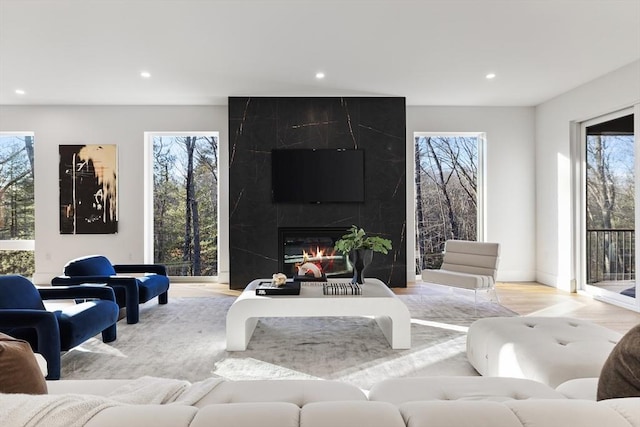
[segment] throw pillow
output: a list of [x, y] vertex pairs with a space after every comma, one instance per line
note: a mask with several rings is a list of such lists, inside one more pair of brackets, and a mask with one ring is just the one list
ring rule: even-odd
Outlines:
[[598, 383], [597, 400], [599, 400], [628, 397], [640, 397], [640, 323], [627, 332], [616, 345], [603, 366]]
[[39, 367], [35, 356], [29, 343], [25, 341], [13, 338], [7, 335], [0, 333], [0, 393], [47, 394], [47, 387], [45, 379]]

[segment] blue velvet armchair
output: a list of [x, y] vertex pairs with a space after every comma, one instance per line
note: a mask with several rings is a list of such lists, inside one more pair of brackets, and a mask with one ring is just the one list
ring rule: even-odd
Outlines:
[[[59, 379], [61, 366], [60, 353], [76, 346], [99, 333], [102, 333], [103, 342], [113, 342], [117, 335], [116, 327], [119, 311], [113, 290], [109, 287], [91, 285], [51, 288], [37, 288], [25, 277], [17, 275], [0, 276], [0, 332], [29, 342], [33, 350], [41, 354], [47, 362], [48, 372], [47, 380]], [[68, 299], [73, 300], [82, 299], [88, 301], [70, 305], [61, 310], [46, 311], [43, 300]]]
[[[164, 265], [156, 264], [129, 264], [113, 265], [106, 257], [98, 255], [92, 255], [71, 260], [64, 266], [63, 275], [55, 277], [51, 283], [55, 286], [63, 285], [96, 284], [106, 284], [114, 289], [116, 301], [121, 308], [126, 308], [126, 315], [127, 323], [132, 324], [139, 323], [139, 304], [147, 302], [157, 296], [159, 304], [166, 304], [168, 300], [169, 279]], [[141, 274], [139, 277], [128, 274]]]

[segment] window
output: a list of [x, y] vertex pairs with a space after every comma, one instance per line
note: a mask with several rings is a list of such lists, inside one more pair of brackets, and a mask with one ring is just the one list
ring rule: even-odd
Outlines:
[[179, 134], [151, 134], [153, 173], [153, 262], [166, 265], [170, 276], [216, 276], [218, 268], [218, 208], [218, 136], [216, 132], [204, 133]]
[[431, 134], [416, 134], [414, 138], [415, 168], [416, 226], [416, 273], [420, 274], [423, 269], [437, 269], [441, 266], [445, 240], [451, 239], [479, 240], [482, 230], [479, 214], [482, 201], [481, 182], [481, 153], [483, 134], [457, 134], [453, 135]]
[[0, 133], [0, 274], [21, 274], [27, 276], [32, 276], [35, 270], [34, 249], [34, 232], [35, 228], [34, 203], [34, 137], [32, 133]]

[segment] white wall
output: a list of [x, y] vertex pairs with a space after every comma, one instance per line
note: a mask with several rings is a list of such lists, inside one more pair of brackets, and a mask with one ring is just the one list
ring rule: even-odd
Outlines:
[[[94, 253], [104, 254], [114, 263], [144, 263], [144, 187], [145, 171], [143, 166], [144, 144], [144, 131], [218, 131], [220, 136], [220, 162], [227, 165], [226, 149], [228, 138], [228, 115], [226, 106], [189, 106], [179, 107], [147, 106], [143, 107], [115, 106], [0, 106], [0, 131], [33, 131], [35, 135], [35, 207], [36, 211], [35, 250], [36, 273], [33, 280], [37, 283], [47, 284], [52, 277], [61, 273], [63, 265], [72, 258]], [[59, 234], [58, 144], [117, 144], [119, 168], [119, 232], [114, 235], [63, 235]], [[228, 254], [223, 251], [228, 245], [228, 233], [220, 235], [221, 261], [227, 260], [226, 266], [220, 264], [220, 275], [228, 277]], [[226, 198], [220, 197], [221, 213], [227, 212]]]
[[572, 245], [574, 226], [572, 207], [571, 168], [570, 157], [572, 122], [580, 122], [628, 107], [640, 101], [640, 61], [636, 61], [616, 71], [588, 83], [540, 105], [536, 109], [536, 218], [537, 266], [536, 277], [539, 282], [569, 291], [574, 286], [575, 272], [573, 265]]
[[[534, 107], [426, 107], [408, 106], [407, 111], [407, 157], [413, 157], [413, 132], [484, 132], [487, 138], [486, 163], [486, 221], [485, 240], [502, 244], [498, 281], [535, 281], [535, 190]], [[407, 213], [407, 253], [412, 255], [415, 245], [415, 207], [413, 174], [414, 166], [410, 160], [407, 167]], [[409, 255], [407, 277], [415, 277], [415, 260]]]

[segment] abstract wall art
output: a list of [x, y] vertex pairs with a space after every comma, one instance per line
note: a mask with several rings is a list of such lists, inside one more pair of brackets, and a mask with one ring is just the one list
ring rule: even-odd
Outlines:
[[60, 234], [113, 234], [118, 232], [117, 179], [117, 146], [113, 144], [89, 144], [85, 145], [59, 145], [60, 230]]

